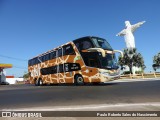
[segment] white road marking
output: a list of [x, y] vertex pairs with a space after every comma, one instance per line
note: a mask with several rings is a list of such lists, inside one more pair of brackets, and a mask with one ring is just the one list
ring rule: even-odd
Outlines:
[[135, 103], [129, 104], [131, 103], [126, 104], [128, 103], [111, 104], [101, 104], [87, 105], [83, 105], [67, 106], [60, 106], [40, 107], [27, 108], [15, 109], [4, 109], [1, 111], [76, 111], [80, 110], [78, 111], [85, 110], [99, 110], [104, 109], [109, 110], [110, 108], [114, 108], [116, 110], [120, 109], [123, 110], [124, 108], [145, 107], [155, 107], [159, 109], [160, 109], [160, 102], [151, 102], [149, 103]]

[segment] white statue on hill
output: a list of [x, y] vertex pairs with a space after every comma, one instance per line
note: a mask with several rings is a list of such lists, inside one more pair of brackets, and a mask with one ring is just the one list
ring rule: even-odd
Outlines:
[[115, 36], [124, 36], [126, 45], [127, 48], [133, 50], [131, 49], [135, 48], [135, 42], [134, 35], [133, 34], [135, 30], [143, 24], [146, 22], [144, 21], [143, 21], [133, 25], [131, 25], [129, 21], [125, 21], [126, 28], [124, 29]]

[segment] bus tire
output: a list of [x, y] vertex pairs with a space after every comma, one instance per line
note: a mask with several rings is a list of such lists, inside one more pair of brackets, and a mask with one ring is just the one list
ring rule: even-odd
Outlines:
[[43, 86], [43, 82], [42, 79], [39, 79], [35, 81], [35, 86]]
[[38, 86], [43, 86], [43, 82], [42, 79], [38, 79]]
[[84, 85], [84, 80], [82, 76], [80, 75], [76, 75], [74, 79], [74, 84], [77, 85]]
[[34, 80], [35, 86], [38, 86], [38, 80], [36, 79]]

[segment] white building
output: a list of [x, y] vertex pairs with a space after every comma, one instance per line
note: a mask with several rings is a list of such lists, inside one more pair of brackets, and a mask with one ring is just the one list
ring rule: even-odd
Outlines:
[[6, 76], [6, 71], [3, 69], [12, 68], [12, 64], [0, 64], [0, 84], [3, 82], [8, 82], [10, 84], [16, 84], [17, 81], [24, 81], [24, 79], [22, 78], [14, 78], [14, 76]]
[[10, 84], [16, 84], [17, 82], [24, 81], [24, 78], [6, 78], [6, 82], [8, 82]]
[[[133, 66], [132, 69], [133, 74], [134, 74], [138, 71], [142, 71], [142, 68], [140, 67], [141, 68]], [[125, 72], [130, 71], [130, 70], [128, 66], [124, 66], [123, 72], [124, 71]]]

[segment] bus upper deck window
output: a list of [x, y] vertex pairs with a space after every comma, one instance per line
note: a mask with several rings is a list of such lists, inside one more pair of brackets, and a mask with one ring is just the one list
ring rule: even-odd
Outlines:
[[83, 48], [83, 50], [87, 49], [92, 48], [92, 46], [91, 42], [87, 41], [83, 41], [82, 45], [83, 44], [82, 50]]
[[62, 55], [62, 49], [61, 47], [58, 51], [58, 57], [61, 57]]
[[80, 47], [79, 43], [77, 43], [75, 44], [78, 50], [80, 50]]
[[74, 55], [75, 53], [71, 44], [64, 46], [64, 50], [63, 48], [64, 52], [63, 50], [64, 54], [65, 55]]

